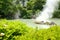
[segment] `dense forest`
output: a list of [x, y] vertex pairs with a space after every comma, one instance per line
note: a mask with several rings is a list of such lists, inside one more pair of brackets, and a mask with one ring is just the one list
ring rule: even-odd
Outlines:
[[[46, 0], [0, 0], [0, 18], [15, 19], [18, 18], [25, 18], [26, 20], [26, 18], [30, 19], [31, 18], [35, 18], [42, 10], [46, 2]], [[60, 18], [60, 4], [58, 9], [59, 10], [57, 10], [53, 13], [53, 17], [56, 18]], [[57, 17], [57, 15], [58, 15], [58, 16]]]

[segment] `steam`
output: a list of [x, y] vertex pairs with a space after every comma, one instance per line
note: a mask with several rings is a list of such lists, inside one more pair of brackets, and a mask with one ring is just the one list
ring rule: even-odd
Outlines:
[[20, 13], [19, 9], [15, 14], [14, 17], [14, 19], [19, 19]]
[[60, 0], [46, 0], [46, 3], [41, 13], [36, 19], [38, 21], [48, 21], [48, 19], [52, 18], [52, 15], [55, 10], [58, 9], [59, 4], [58, 6], [58, 4]]

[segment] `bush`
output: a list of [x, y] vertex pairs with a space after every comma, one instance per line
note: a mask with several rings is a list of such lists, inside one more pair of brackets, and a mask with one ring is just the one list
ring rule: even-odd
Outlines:
[[19, 11], [21, 11], [20, 14], [21, 14], [20, 18], [28, 19], [27, 18], [29, 19], [32, 18], [33, 14], [36, 14], [32, 12], [34, 11], [32, 10], [28, 10], [24, 8], [23, 8]]
[[[19, 10], [18, 7], [20, 7], [20, 4], [18, 0], [15, 0], [15, 3], [14, 0], [8, 0], [10, 1], [6, 0], [0, 0], [0, 14], [1, 16], [0, 17], [3, 18], [10, 18], [15, 17], [13, 15]], [[19, 4], [16, 3], [17, 1], [18, 3]]]
[[[14, 19], [16, 14], [20, 13], [22, 15], [20, 16], [19, 14], [20, 18], [29, 18], [27, 19], [32, 18], [33, 15], [37, 14], [36, 11], [38, 10], [42, 10], [43, 6], [45, 2], [45, 0], [27, 0], [27, 4], [28, 5], [24, 6], [21, 5], [23, 4], [24, 5], [25, 1], [26, 0], [14, 0], [16, 1], [12, 0], [7, 1], [9, 0], [0, 0], [0, 18], [1, 18]], [[21, 2], [21, 3], [20, 4], [20, 2]], [[18, 13], [18, 11], [19, 11], [19, 12]]]
[[60, 10], [56, 10], [53, 14], [53, 18], [60, 18]]
[[[20, 20], [19, 21], [16, 20], [17, 21], [13, 20], [13, 21], [8, 21], [8, 20], [0, 20], [0, 22], [1, 24], [0, 24], [0, 40], [15, 40], [15, 37], [18, 37], [19, 36], [19, 37], [26, 34], [30, 31], [30, 28], [27, 27], [27, 25], [21, 22], [20, 22]], [[2, 33], [2, 34], [1, 34]], [[4, 35], [3, 34], [4, 34]], [[1, 36], [2, 35], [2, 36]]]
[[27, 6], [26, 7], [22, 7], [20, 10], [21, 14], [20, 12], [21, 16], [19, 17], [24, 18], [29, 18], [27, 19], [35, 18], [37, 16], [35, 15], [39, 13], [36, 13], [36, 11], [40, 10], [38, 11], [42, 10], [43, 6], [45, 2], [45, 0], [30, 0], [27, 2]]
[[51, 28], [45, 29], [39, 29], [39, 30], [36, 28], [37, 29], [31, 28], [24, 23], [23, 23], [19, 20], [11, 20], [13, 21], [9, 20], [0, 20], [0, 40], [60, 40], [60, 26], [52, 26]]
[[59, 4], [58, 10], [56, 10], [53, 14], [53, 18], [60, 18], [60, 1]]
[[55, 26], [53, 27], [52, 27], [48, 29], [36, 30], [32, 31], [25, 35], [20, 37], [16, 37], [16, 39], [20, 40], [18, 39], [23, 40], [60, 40], [60, 26]]
[[30, 0], [27, 4], [27, 9], [30, 10], [42, 10], [43, 6], [44, 5], [46, 0]]

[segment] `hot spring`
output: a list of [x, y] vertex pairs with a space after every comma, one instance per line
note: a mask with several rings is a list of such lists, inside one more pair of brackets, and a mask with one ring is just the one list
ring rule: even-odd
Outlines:
[[60, 0], [46, 0], [46, 3], [42, 11], [38, 17], [36, 18], [36, 22], [44, 21], [45, 22], [50, 22], [50, 20], [48, 19], [52, 18], [53, 14], [54, 11], [58, 9], [59, 4]]

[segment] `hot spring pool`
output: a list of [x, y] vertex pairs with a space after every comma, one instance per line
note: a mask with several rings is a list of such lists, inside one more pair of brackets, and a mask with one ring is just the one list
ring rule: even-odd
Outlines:
[[[38, 24], [34, 23], [34, 19], [20, 19], [21, 21], [25, 23], [29, 26], [34, 28], [38, 27], [38, 29], [42, 28], [46, 28], [45, 29], [50, 27], [52, 25], [46, 25]], [[54, 18], [56, 19], [48, 19], [54, 22], [58, 25], [60, 25], [60, 19]]]

